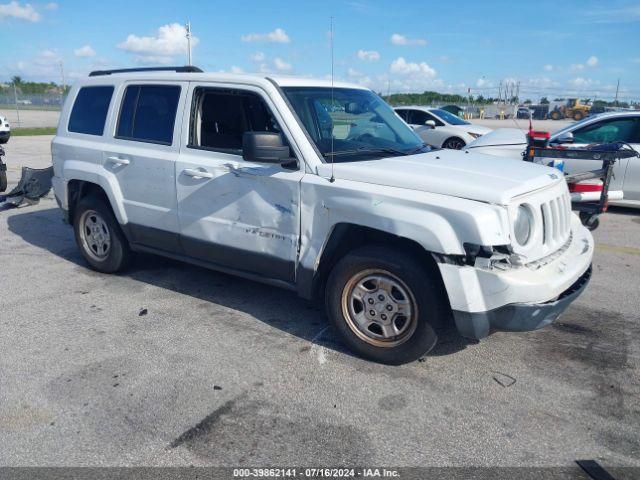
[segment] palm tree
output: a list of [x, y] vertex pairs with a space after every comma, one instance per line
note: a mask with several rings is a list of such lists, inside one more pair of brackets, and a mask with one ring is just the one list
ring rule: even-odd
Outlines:
[[21, 77], [19, 76], [13, 76], [11, 80], [11, 84], [12, 82], [16, 87], [22, 84], [23, 82]]

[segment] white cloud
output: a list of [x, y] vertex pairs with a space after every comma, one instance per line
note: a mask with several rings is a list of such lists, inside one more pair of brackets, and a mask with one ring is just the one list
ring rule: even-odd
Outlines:
[[141, 66], [169, 65], [175, 62], [171, 56], [166, 56], [144, 55], [138, 55], [133, 58], [134, 63]]
[[586, 65], [590, 67], [594, 67], [598, 65], [598, 58], [595, 56], [591, 56], [587, 59], [586, 64]]
[[279, 71], [289, 71], [293, 68], [291, 64], [286, 62], [282, 59], [278, 57], [277, 56], [274, 60], [274, 64], [275, 68]]
[[75, 50], [74, 51], [74, 55], [81, 58], [92, 57], [96, 55], [96, 53], [94, 49], [89, 45], [85, 45]]
[[244, 73], [244, 70], [240, 67], [233, 65], [235, 66], [231, 66], [230, 71], [235, 74], [240, 74]]
[[350, 77], [354, 78], [355, 77], [359, 77], [363, 76], [363, 74], [357, 70], [351, 67], [347, 69], [347, 76]]
[[535, 77], [529, 78], [523, 88], [528, 87], [546, 87], [557, 86], [558, 84], [548, 77], [543, 76], [541, 77]]
[[434, 78], [437, 72], [427, 64], [424, 62], [417, 63], [407, 62], [403, 57], [399, 57], [391, 63], [390, 72], [394, 74], [405, 75], [418, 75], [430, 78]]
[[50, 3], [45, 4], [43, 8], [46, 10], [52, 11], [53, 10], [57, 10], [59, 6], [58, 4], [54, 2], [50, 2]]
[[571, 66], [570, 64], [570, 69], [572, 72], [576, 72], [584, 70], [584, 65], [582, 64], [572, 64]]
[[427, 44], [426, 40], [417, 38], [412, 39], [400, 34], [395, 33], [391, 36], [390, 40], [393, 45], [400, 45], [404, 46], [415, 45], [425, 45]]
[[594, 83], [593, 80], [587, 78], [579, 77], [574, 78], [576, 79], [568, 80], [570, 81], [568, 83], [572, 86], [576, 88], [585, 88], [590, 86]]
[[266, 55], [262, 52], [256, 52], [250, 56], [251, 60], [255, 62], [261, 62], [265, 61], [266, 57]]
[[554, 66], [550, 64], [545, 64], [543, 68], [544, 70], [549, 72], [554, 70]]
[[263, 41], [267, 42], [280, 43], [288, 43], [291, 41], [290, 38], [282, 28], [276, 28], [274, 31], [263, 34], [257, 33], [252, 33], [241, 36], [241, 40], [245, 42]]
[[490, 81], [484, 78], [478, 78], [476, 82], [476, 87], [481, 88], [485, 87], [486, 88], [492, 87], [493, 85], [494, 84]]
[[372, 61], [376, 61], [380, 60], [380, 56], [379, 52], [371, 50], [362, 50], [362, 49], [357, 51], [357, 57], [361, 60]]
[[42, 51], [41, 51], [39, 55], [42, 59], [51, 60], [55, 60], [59, 58], [58, 53], [53, 50], [46, 49]]
[[[186, 28], [178, 23], [173, 23], [159, 27], [155, 36], [138, 36], [134, 34], [130, 34], [125, 41], [117, 45], [117, 47], [130, 53], [137, 54], [136, 61], [139, 63], [157, 63], [166, 64], [171, 62], [173, 56], [186, 54], [187, 49]], [[192, 46], [196, 46], [199, 42], [198, 37], [192, 36], [191, 42]]]
[[30, 3], [22, 4], [14, 0], [7, 4], [0, 4], [0, 20], [4, 20], [6, 18], [14, 18], [24, 20], [31, 22], [38, 22], [42, 17]]

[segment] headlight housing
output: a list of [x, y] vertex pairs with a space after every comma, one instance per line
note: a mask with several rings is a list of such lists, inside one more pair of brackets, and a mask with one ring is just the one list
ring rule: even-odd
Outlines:
[[468, 135], [475, 139], [479, 138], [482, 135], [480, 134], [469, 132], [467, 132]]
[[525, 246], [529, 241], [532, 235], [534, 218], [531, 209], [526, 205], [522, 204], [517, 209], [514, 224], [514, 235], [516, 240], [520, 246]]

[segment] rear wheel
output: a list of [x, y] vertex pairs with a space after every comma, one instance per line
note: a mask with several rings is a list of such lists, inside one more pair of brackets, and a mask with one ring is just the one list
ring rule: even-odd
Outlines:
[[448, 149], [452, 149], [459, 150], [465, 147], [466, 143], [461, 139], [457, 137], [453, 137], [448, 139], [443, 143], [442, 147]]
[[100, 197], [96, 195], [90, 195], [80, 200], [75, 210], [74, 219], [74, 229], [76, 241], [84, 257], [92, 269], [105, 273], [112, 273], [124, 269], [129, 263], [132, 254], [127, 241], [109, 205]]
[[573, 118], [575, 121], [579, 121], [583, 119], [584, 117], [583, 113], [581, 112], [575, 112], [573, 116]]
[[365, 358], [385, 364], [401, 364], [413, 361], [430, 351], [438, 340], [434, 327], [441, 325], [446, 321], [448, 309], [438, 284], [427, 270], [418, 264], [414, 258], [386, 247], [370, 246], [358, 249], [346, 255], [335, 265], [328, 279], [326, 290], [326, 304], [330, 321], [339, 332], [350, 349]]

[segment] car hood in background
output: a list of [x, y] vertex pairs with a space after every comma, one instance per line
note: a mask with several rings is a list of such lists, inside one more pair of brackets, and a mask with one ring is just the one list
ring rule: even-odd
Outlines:
[[464, 125], [456, 126], [456, 128], [462, 129], [466, 132], [474, 134], [483, 136], [493, 131], [492, 129], [483, 126], [472, 124], [468, 125]]
[[527, 139], [524, 131], [516, 128], [500, 128], [487, 133], [467, 145], [465, 148], [470, 149], [481, 147], [515, 145], [522, 146], [522, 148], [526, 147]]
[[[404, 157], [385, 158], [376, 160], [342, 163], [335, 163], [334, 168], [335, 178], [452, 196], [496, 204], [507, 205], [512, 198], [547, 186], [560, 180], [553, 169], [539, 165], [486, 155], [466, 153], [462, 151], [450, 150], [439, 150], [432, 152]], [[331, 174], [331, 164], [324, 164], [318, 167], [318, 174], [328, 178]]]

